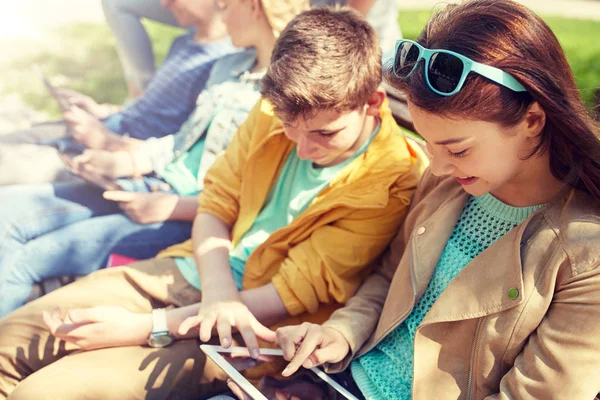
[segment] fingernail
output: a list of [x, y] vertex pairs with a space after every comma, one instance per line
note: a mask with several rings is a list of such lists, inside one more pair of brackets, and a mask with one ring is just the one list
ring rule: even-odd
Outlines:
[[287, 367], [282, 371], [282, 375], [287, 376], [289, 373], [289, 367]]
[[255, 349], [253, 349], [250, 353], [252, 358], [257, 359], [260, 355], [260, 354], [259, 350]]
[[224, 338], [222, 341], [222, 345], [225, 347], [229, 345], [229, 340], [228, 338]]

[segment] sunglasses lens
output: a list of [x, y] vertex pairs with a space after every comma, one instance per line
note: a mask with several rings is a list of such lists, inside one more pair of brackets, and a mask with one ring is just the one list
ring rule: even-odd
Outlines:
[[453, 55], [445, 53], [436, 53], [432, 55], [429, 64], [429, 71], [428, 69], [429, 82], [433, 88], [443, 93], [452, 93], [457, 87], [463, 74], [464, 66], [463, 62], [457, 57]]
[[403, 42], [398, 49], [395, 62], [394, 69], [395, 74], [400, 78], [404, 78], [408, 76], [413, 69], [419, 58], [419, 48], [415, 45], [409, 42]]

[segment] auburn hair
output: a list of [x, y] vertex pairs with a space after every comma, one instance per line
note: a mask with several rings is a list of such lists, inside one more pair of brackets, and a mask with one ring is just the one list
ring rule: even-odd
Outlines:
[[391, 85], [404, 92], [411, 103], [428, 112], [442, 116], [494, 122], [506, 127], [511, 127], [523, 120], [530, 105], [536, 101], [546, 113], [546, 122], [536, 146], [529, 157], [548, 151], [552, 175], [573, 187], [586, 191], [600, 201], [600, 137], [598, 127], [586, 109], [575, 84], [575, 80], [562, 48], [552, 31], [542, 19], [526, 7], [510, 0], [468, 0], [457, 5], [449, 5], [437, 12], [427, 24], [417, 40], [423, 46], [434, 49], [445, 49], [457, 52], [476, 61], [499, 68], [513, 76], [526, 88], [528, 92], [516, 92], [496, 84], [474, 73], [470, 73], [460, 92], [450, 97], [439, 96], [429, 89], [422, 74], [423, 62], [408, 79], [400, 80], [393, 75], [391, 67], [386, 66], [386, 78]]

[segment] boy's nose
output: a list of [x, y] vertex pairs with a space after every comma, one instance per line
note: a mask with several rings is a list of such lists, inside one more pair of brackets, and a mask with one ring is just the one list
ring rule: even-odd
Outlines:
[[298, 140], [297, 143], [297, 154], [300, 159], [308, 159], [310, 156], [310, 141], [303, 136], [301, 135]]

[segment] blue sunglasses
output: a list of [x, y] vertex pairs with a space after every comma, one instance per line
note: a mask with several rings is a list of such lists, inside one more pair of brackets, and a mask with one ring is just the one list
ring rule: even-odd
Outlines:
[[424, 68], [425, 80], [429, 88], [435, 93], [442, 96], [452, 96], [460, 91], [469, 73], [474, 72], [496, 83], [516, 92], [526, 92], [525, 87], [521, 84], [510, 74], [497, 68], [474, 61], [462, 55], [452, 51], [440, 49], [428, 49], [414, 41], [405, 39], [397, 42], [393, 70], [394, 74], [401, 79], [406, 79], [413, 73], [421, 59], [425, 62]]

